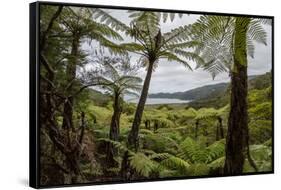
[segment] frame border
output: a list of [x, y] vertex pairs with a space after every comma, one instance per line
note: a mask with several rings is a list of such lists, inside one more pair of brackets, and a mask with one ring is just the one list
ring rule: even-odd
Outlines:
[[30, 51], [29, 58], [30, 61], [29, 66], [29, 73], [30, 71], [29, 80], [29, 122], [29, 186], [36, 188], [40, 188], [40, 162], [40, 136], [38, 116], [39, 110], [39, 102], [38, 98], [40, 81], [39, 80], [39, 58], [38, 54], [39, 42], [39, 35], [40, 35], [39, 31], [40, 22], [39, 24], [40, 16], [38, 10], [40, 3], [36, 2], [29, 4], [30, 11], [29, 20], [29, 38], [30, 36], [29, 47]]
[[[29, 82], [30, 86], [29, 97], [29, 166], [29, 187], [38, 188], [42, 189], [47, 188], [70, 187], [98, 185], [124, 184], [128, 183], [149, 182], [157, 182], [173, 180], [200, 179], [208, 178], [227, 177], [247, 176], [251, 175], [274, 174], [275, 168], [274, 162], [275, 152], [274, 128], [275, 124], [274, 119], [275, 115], [274, 96], [275, 91], [274, 90], [274, 50], [274, 16], [264, 15], [256, 15], [244, 14], [228, 13], [214, 12], [167, 9], [135, 7], [89, 4], [71, 3], [60, 2], [38, 1], [29, 4], [30, 8], [29, 19], [30, 51], [30, 71]], [[254, 18], [263, 18], [272, 20], [271, 39], [271, 56], [272, 64], [271, 62], [272, 80], [271, 82], [272, 86], [272, 171], [262, 172], [252, 172], [236, 175], [216, 175], [208, 176], [210, 175], [195, 176], [173, 177], [169, 177], [153, 179], [149, 179], [133, 180], [129, 181], [125, 180], [119, 180], [104, 182], [93, 182], [69, 184], [53, 185], [40, 185], [40, 129], [39, 131], [40, 124], [39, 118], [40, 108], [39, 104], [40, 82], [40, 66], [38, 53], [40, 52], [39, 48], [40, 32], [40, 5], [69, 6], [91, 8], [101, 8], [108, 9], [127, 10], [146, 11], [167, 12], [189, 14], [231, 16], [238, 17], [240, 16]]]

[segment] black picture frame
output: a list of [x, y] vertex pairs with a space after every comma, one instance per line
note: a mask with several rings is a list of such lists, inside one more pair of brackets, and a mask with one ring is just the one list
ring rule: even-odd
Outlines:
[[239, 16], [255, 18], [264, 18], [272, 20], [272, 69], [272, 118], [272, 171], [266, 172], [257, 172], [242, 174], [237, 176], [251, 175], [270, 174], [274, 173], [274, 108], [274, 16], [257, 15], [226, 13], [215, 12], [195, 11], [181, 10], [161, 9], [153, 8], [131, 7], [87, 4], [56, 2], [39, 2], [30, 3], [30, 16], [29, 20], [30, 42], [30, 57], [29, 74], [30, 78], [29, 83], [30, 87], [29, 92], [29, 124], [30, 122], [29, 131], [29, 183], [30, 187], [37, 188], [65, 187], [93, 185], [112, 184], [128, 183], [157, 181], [178, 180], [188, 179], [203, 178], [226, 177], [231, 177], [236, 175], [212, 176], [177, 177], [170, 177], [155, 179], [123, 181], [96, 182], [77, 184], [66, 184], [57, 186], [57, 185], [44, 186], [40, 185], [40, 132], [39, 128], [40, 124], [39, 115], [40, 111], [39, 92], [40, 78], [39, 74], [40, 70], [39, 57], [40, 25], [40, 6], [45, 5], [51, 5], [58, 6], [58, 5], [79, 7], [100, 8], [108, 9], [131, 10], [166, 12], [180, 13], [191, 14], [210, 15], [233, 16]]

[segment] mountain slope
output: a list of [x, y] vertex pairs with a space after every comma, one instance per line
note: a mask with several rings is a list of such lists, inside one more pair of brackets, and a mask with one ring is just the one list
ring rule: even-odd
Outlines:
[[[209, 104], [215, 107], [217, 106], [219, 107], [227, 103], [227, 102], [229, 98], [230, 91], [229, 89], [230, 83], [218, 83], [218, 84], [202, 86], [194, 89], [182, 92], [170, 93], [164, 93], [150, 94], [149, 97], [152, 98], [169, 98], [173, 99], [190, 100], [194, 100], [188, 104], [196, 107], [207, 106], [209, 106], [205, 104]], [[249, 76], [248, 85], [249, 90], [254, 89], [262, 89], [267, 87], [271, 85], [271, 72], [268, 72], [262, 75], [255, 75]]]
[[164, 93], [150, 94], [149, 97], [152, 98], [169, 98], [173, 99], [190, 100], [195, 100], [208, 98], [211, 96], [217, 96], [222, 94], [226, 90], [229, 83], [217, 83], [219, 84], [209, 85], [208, 85], [190, 90], [182, 92], [170, 93]]

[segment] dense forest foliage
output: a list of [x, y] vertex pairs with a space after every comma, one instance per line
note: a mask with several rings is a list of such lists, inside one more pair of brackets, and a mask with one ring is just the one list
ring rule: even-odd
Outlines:
[[[42, 5], [40, 10], [40, 135], [40, 185], [54, 185], [95, 182], [124, 181], [173, 177], [238, 175], [247, 173], [272, 171], [272, 91], [271, 72], [248, 80], [247, 71], [247, 60], [254, 56], [254, 42], [266, 44], [267, 36], [262, 25], [270, 25], [270, 20], [245, 17], [215, 16], [202, 15], [192, 24], [179, 26], [167, 32], [161, 31], [161, 24], [168, 20], [181, 19], [183, 14], [139, 11], [124, 11], [130, 21], [129, 25], [116, 18], [104, 9], [70, 7], [66, 6], [52, 6]], [[186, 104], [172, 104], [146, 105], [152, 73], [157, 71], [157, 66], [161, 67], [161, 60], [167, 60], [172, 63], [182, 64], [191, 71], [190, 61], [196, 63], [196, 69], [203, 69], [214, 77], [222, 72], [229, 72], [232, 81], [224, 87], [224, 91]], [[138, 104], [126, 102], [124, 97], [128, 95], [140, 97]], [[145, 78], [140, 78], [137, 73], [141, 69], [145, 69], [146, 74]], [[132, 54], [138, 57], [138, 62], [132, 61]]]

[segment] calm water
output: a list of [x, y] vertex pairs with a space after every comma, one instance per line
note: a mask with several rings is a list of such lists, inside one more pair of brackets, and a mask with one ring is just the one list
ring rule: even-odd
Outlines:
[[[151, 104], [149, 105], [154, 104], [174, 104], [187, 103], [191, 101], [187, 100], [174, 99], [164, 98], [148, 98], [147, 97], [146, 104]], [[126, 101], [128, 102], [137, 103], [138, 103], [138, 99], [127, 99]]]

